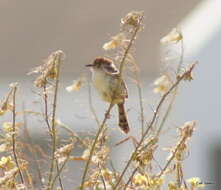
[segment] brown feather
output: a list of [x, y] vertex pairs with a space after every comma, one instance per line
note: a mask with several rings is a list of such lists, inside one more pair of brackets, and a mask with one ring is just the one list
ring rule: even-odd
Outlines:
[[127, 134], [129, 131], [130, 130], [126, 114], [124, 107], [124, 103], [120, 103], [119, 105], [118, 103], [119, 118], [119, 126], [123, 132]]

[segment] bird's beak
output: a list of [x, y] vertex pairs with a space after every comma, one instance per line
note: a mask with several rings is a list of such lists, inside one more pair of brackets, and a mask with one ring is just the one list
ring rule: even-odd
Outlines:
[[87, 67], [93, 67], [93, 64], [86, 64], [88, 65], [84, 65]]

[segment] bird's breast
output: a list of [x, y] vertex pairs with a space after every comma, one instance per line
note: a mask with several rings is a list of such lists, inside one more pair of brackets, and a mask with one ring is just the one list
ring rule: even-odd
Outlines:
[[93, 83], [98, 92], [104, 101], [109, 102], [111, 102], [112, 96], [112, 94], [110, 86], [111, 79], [109, 75], [108, 77], [105, 73], [95, 72], [97, 73], [93, 73], [93, 78], [92, 76]]

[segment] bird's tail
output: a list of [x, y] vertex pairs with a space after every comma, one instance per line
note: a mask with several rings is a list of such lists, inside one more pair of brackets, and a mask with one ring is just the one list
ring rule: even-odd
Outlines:
[[124, 107], [124, 103], [120, 103], [119, 105], [118, 103], [119, 118], [119, 126], [124, 133], [128, 133], [130, 129], [129, 126], [126, 114]]

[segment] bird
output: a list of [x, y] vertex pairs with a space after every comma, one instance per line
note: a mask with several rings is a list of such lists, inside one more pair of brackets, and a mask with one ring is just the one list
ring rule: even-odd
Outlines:
[[126, 85], [124, 81], [120, 75], [119, 71], [112, 60], [108, 58], [104, 57], [96, 57], [92, 64], [87, 64], [86, 67], [89, 67], [92, 72], [92, 82], [98, 93], [101, 97], [103, 101], [110, 103], [113, 105], [117, 104], [118, 108], [119, 119], [118, 124], [121, 130], [126, 134], [130, 131], [127, 116], [124, 105], [125, 101], [128, 97], [128, 93]]

